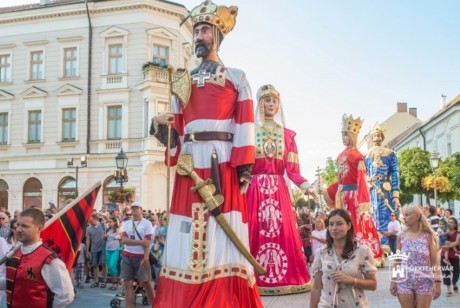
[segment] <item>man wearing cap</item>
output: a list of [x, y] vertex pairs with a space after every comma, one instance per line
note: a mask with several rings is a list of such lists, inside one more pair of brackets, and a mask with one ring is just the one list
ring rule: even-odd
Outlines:
[[[199, 66], [191, 71], [191, 97], [174, 95], [170, 111], [153, 118], [150, 133], [166, 145], [167, 125], [171, 125], [172, 130], [171, 147], [171, 165], [175, 165], [184, 154], [192, 155], [194, 172], [204, 180], [211, 179], [216, 188], [216, 194], [222, 196], [223, 203], [218, 208], [243, 244], [248, 247], [248, 224], [244, 192], [250, 180], [250, 170], [254, 160], [254, 115], [251, 89], [243, 71], [225, 66], [219, 58], [218, 51], [221, 41], [234, 28], [238, 7], [219, 6], [210, 1], [205, 1], [190, 12], [194, 34], [195, 55], [203, 60]], [[187, 176], [176, 174], [170, 212], [168, 218], [167, 239], [154, 307], [263, 307], [255, 283], [254, 270], [244, 256], [240, 253], [209, 211], [198, 193], [190, 190], [196, 184]]]
[[131, 204], [133, 219], [124, 222], [122, 230], [122, 242], [124, 245], [122, 256], [120, 278], [123, 279], [126, 301], [126, 307], [133, 307], [135, 297], [133, 286], [134, 279], [138, 279], [138, 282], [142, 282], [148, 298], [150, 302], [153, 302], [154, 294], [153, 288], [151, 282], [151, 270], [149, 262], [149, 252], [151, 240], [153, 236], [153, 229], [151, 223], [146, 219], [142, 217], [142, 207], [140, 202], [136, 201]]

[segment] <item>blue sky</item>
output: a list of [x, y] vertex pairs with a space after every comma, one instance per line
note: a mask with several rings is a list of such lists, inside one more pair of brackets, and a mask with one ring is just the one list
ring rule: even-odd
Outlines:
[[[395, 112], [397, 102], [407, 102], [409, 107], [416, 107], [420, 120], [425, 120], [438, 110], [440, 94], [446, 95], [448, 102], [460, 94], [460, 83], [457, 75], [460, 70], [459, 52], [460, 42], [458, 38], [460, 1], [448, 0], [439, 1], [415, 0], [360, 0], [288, 0], [284, 1], [266, 0], [221, 0], [216, 4], [235, 5], [239, 7], [236, 27], [222, 43], [220, 57], [227, 66], [243, 69], [246, 73], [254, 94], [261, 85], [271, 83], [280, 90], [287, 126], [297, 132], [297, 142], [303, 175], [312, 181], [317, 166], [323, 167], [327, 157], [336, 157], [342, 149], [340, 133], [340, 123], [343, 112], [364, 118], [361, 136], [378, 121], [383, 121]], [[40, 2], [31, 0], [0, 0], [0, 7], [11, 4]], [[175, 1], [183, 4], [190, 10], [203, 1]]]

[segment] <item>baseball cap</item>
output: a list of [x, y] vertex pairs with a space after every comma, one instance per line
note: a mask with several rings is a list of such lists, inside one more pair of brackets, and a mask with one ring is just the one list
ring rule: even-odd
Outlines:
[[137, 207], [141, 207], [142, 209], [142, 206], [140, 202], [138, 201], [134, 201], [131, 206], [131, 208]]

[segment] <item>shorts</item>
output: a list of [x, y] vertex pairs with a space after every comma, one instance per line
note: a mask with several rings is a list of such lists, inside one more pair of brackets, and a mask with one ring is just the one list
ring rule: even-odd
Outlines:
[[305, 254], [307, 257], [311, 257], [312, 255], [312, 247], [310, 246], [306, 247], [304, 247]]
[[432, 295], [432, 293], [434, 282], [433, 280], [426, 278], [408, 278], [408, 279], [402, 282], [397, 282], [397, 293], [400, 294], [411, 294], [428, 295]]
[[96, 267], [96, 266], [105, 264], [105, 255], [104, 251], [101, 251], [97, 252], [91, 252], [91, 267]]
[[144, 257], [132, 257], [121, 254], [121, 260], [122, 258], [121, 265], [120, 278], [127, 280], [132, 280], [136, 279], [141, 282], [146, 282], [151, 280], [151, 267], [149, 264], [148, 269], [141, 268], [141, 263]]

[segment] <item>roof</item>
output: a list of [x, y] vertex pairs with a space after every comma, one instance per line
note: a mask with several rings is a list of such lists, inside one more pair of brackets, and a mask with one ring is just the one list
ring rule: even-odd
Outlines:
[[416, 123], [404, 131], [396, 137], [389, 141], [388, 140], [387, 147], [393, 149], [397, 144], [403, 140], [408, 136], [413, 133], [413, 132], [421, 127], [422, 123], [420, 122], [421, 123]]
[[[38, 3], [34, 3], [14, 6], [4, 7], [0, 7], [0, 14], [5, 13], [20, 11], [38, 9], [49, 7], [61, 6], [62, 5], [78, 3], [83, 3], [87, 0], [49, 0], [49, 2], [45, 4]], [[185, 7], [184, 5], [175, 2], [164, 0], [158, 0], [158, 1], [178, 6]], [[118, 1], [116, 0], [88, 0], [88, 2], [92, 2], [113, 1]]]
[[405, 131], [396, 138], [395, 138], [388, 143], [388, 147], [393, 148], [410, 135], [416, 130], [420, 129], [430, 124], [434, 120], [439, 117], [453, 107], [459, 105], [460, 107], [460, 95], [456, 97], [440, 109], [428, 119], [424, 122], [423, 123], [418, 125], [418, 126], [415, 125], [411, 127], [407, 130]]

